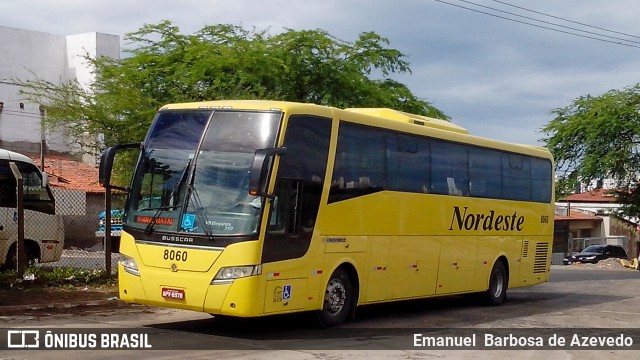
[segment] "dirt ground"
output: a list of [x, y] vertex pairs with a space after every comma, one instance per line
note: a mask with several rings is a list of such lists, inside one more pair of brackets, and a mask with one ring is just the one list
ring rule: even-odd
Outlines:
[[65, 286], [50, 287], [39, 285], [32, 285], [18, 286], [8, 289], [0, 289], [0, 316], [21, 315], [33, 315], [45, 313], [49, 313], [68, 312], [71, 307], [78, 308], [79, 312], [84, 308], [88, 311], [94, 308], [99, 308], [103, 311], [105, 307], [120, 307], [128, 305], [117, 299], [117, 283], [105, 285]]
[[35, 304], [60, 303], [71, 302], [94, 300], [105, 300], [112, 297], [117, 297], [117, 284], [112, 285], [86, 286], [72, 286], [50, 287], [37, 286], [17, 287], [9, 289], [0, 289], [0, 306], [11, 306]]
[[622, 270], [624, 269], [638, 271], [630, 268], [625, 268], [622, 264], [620, 260], [611, 258], [612, 259], [608, 259], [602, 260], [595, 264], [587, 263], [575, 263], [565, 266], [573, 269], [594, 269], [615, 270]]

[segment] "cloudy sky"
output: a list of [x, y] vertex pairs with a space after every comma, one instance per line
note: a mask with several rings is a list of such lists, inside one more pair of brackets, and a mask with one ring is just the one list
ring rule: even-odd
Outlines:
[[373, 31], [390, 40], [390, 46], [404, 52], [411, 65], [412, 73], [393, 77], [409, 86], [413, 93], [430, 102], [450, 116], [453, 122], [469, 129], [472, 134], [508, 141], [535, 144], [542, 137], [539, 129], [552, 119], [551, 110], [569, 105], [573, 99], [586, 94], [598, 95], [611, 89], [620, 89], [640, 82], [640, 3], [636, 0], [507, 0], [503, 1], [487, 0], [386, 0], [132, 0], [0, 0], [0, 26], [40, 31], [58, 35], [99, 32], [121, 35], [138, 29], [143, 25], [169, 19], [185, 33], [192, 33], [206, 25], [224, 23], [279, 32], [283, 29], [322, 29], [343, 40], [354, 41], [361, 32]]

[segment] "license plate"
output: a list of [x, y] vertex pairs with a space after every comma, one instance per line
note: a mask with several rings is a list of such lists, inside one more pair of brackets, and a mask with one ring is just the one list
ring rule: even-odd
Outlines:
[[185, 298], [185, 291], [182, 289], [162, 288], [162, 297], [166, 299], [177, 300], [184, 300]]

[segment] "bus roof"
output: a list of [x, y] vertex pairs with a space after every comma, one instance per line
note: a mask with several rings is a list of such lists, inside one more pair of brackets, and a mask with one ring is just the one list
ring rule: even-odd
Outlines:
[[[551, 155], [548, 150], [540, 146], [510, 143], [493, 139], [484, 138], [472, 135], [464, 128], [447, 121], [409, 113], [387, 108], [348, 108], [344, 109], [307, 103], [267, 100], [217, 100], [199, 102], [166, 104], [159, 110], [198, 109], [243, 109], [266, 110], [277, 110], [286, 112], [301, 113], [310, 112], [320, 116], [343, 118], [340, 113], [352, 114], [356, 117], [363, 116], [358, 122], [367, 125], [366, 116], [379, 125], [425, 135], [434, 131], [438, 133], [434, 136], [454, 141], [461, 141], [483, 147], [496, 148], [508, 151], [527, 153], [531, 155], [552, 159]], [[408, 127], [418, 126], [410, 131]], [[356, 119], [343, 119], [351, 122]]]
[[210, 101], [165, 104], [160, 110], [186, 109], [244, 109], [267, 110], [279, 110], [288, 111], [294, 108], [299, 109], [305, 108], [324, 109], [338, 109], [335, 108], [308, 103], [303, 103], [283, 101], [265, 100], [216, 100]]
[[217, 101], [211, 101], [168, 104], [162, 107], [161, 110], [176, 109], [187, 109], [200, 108], [205, 109], [226, 108], [231, 109], [236, 108], [240, 108], [244, 109], [250, 107], [251, 109], [270, 110], [274, 109], [283, 110], [288, 110], [308, 108], [332, 110], [338, 110], [367, 115], [424, 126], [431, 127], [463, 134], [468, 134], [467, 130], [459, 126], [447, 121], [400, 111], [388, 108], [351, 108], [341, 109], [308, 103], [302, 103], [282, 101], [254, 100], [219, 100]]
[[252, 109], [267, 110], [271, 110], [276, 109], [289, 111], [297, 109], [299, 111], [305, 108], [312, 108], [316, 111], [322, 110], [329, 111], [337, 110], [366, 115], [423, 126], [464, 134], [468, 134], [467, 130], [459, 126], [447, 121], [400, 111], [388, 108], [353, 108], [341, 109], [313, 104], [282, 101], [252, 100], [231, 100], [227, 101], [212, 101], [185, 103], [168, 104], [162, 107], [161, 110], [178, 109], [191, 109], [198, 108], [207, 109], [226, 108], [230, 109], [237, 108], [245, 109], [249, 107]]
[[11, 151], [4, 149], [0, 149], [0, 159], [12, 161], [16, 161], [25, 162], [27, 163], [34, 164], [33, 160], [30, 158], [24, 155]]
[[370, 115], [413, 124], [424, 126], [431, 127], [463, 134], [469, 134], [466, 129], [447, 121], [420, 115], [413, 114], [392, 109], [386, 108], [347, 108], [346, 111]]

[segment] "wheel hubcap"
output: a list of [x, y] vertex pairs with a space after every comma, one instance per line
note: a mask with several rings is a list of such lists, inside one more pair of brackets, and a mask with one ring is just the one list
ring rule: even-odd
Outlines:
[[493, 293], [494, 297], [499, 298], [503, 290], [504, 283], [504, 279], [502, 275], [500, 274], [496, 274], [494, 278], [494, 284], [495, 284]]
[[329, 283], [326, 290], [325, 297], [326, 310], [332, 315], [339, 313], [343, 308], [345, 303], [346, 297], [346, 293], [345, 288], [342, 282], [338, 279], [332, 279]]

